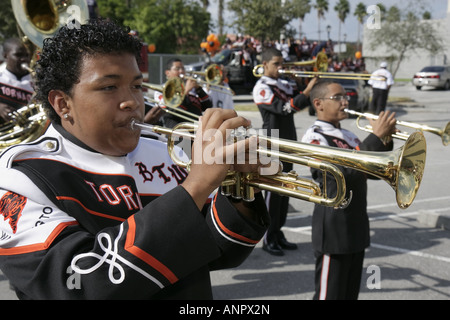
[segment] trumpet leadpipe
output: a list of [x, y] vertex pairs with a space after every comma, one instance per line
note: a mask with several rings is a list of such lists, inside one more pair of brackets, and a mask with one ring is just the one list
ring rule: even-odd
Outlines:
[[[419, 124], [411, 122], [401, 121], [397, 120], [396, 125], [403, 126], [421, 131], [424, 131], [432, 133], [441, 137], [442, 142], [444, 146], [450, 145], [450, 121], [441, 129], [433, 127], [423, 124]], [[343, 110], [349, 114], [354, 115], [358, 117], [357, 121], [357, 125], [359, 129], [369, 132], [373, 132], [371, 126], [367, 126], [363, 127], [359, 125], [359, 121], [362, 116], [368, 119], [377, 120], [379, 116], [369, 113], [362, 113], [348, 109]], [[407, 140], [410, 134], [406, 132], [402, 132], [391, 135], [392, 137], [403, 140]]]

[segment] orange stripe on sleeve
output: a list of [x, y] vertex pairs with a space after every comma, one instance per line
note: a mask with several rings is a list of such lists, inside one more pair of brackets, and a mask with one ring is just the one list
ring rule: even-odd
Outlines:
[[260, 241], [257, 240], [253, 240], [236, 233], [230, 230], [220, 221], [217, 210], [216, 206], [216, 202], [218, 194], [216, 194], [215, 197], [213, 204], [213, 208], [214, 217], [221, 230], [227, 234], [232, 237], [248, 243], [255, 244], [256, 244]]
[[50, 234], [44, 242], [40, 243], [9, 248], [4, 248], [0, 249], [0, 255], [15, 255], [28, 253], [40, 251], [48, 249], [54, 240], [67, 226], [78, 225], [78, 221], [68, 221], [70, 222], [65, 222], [58, 224], [54, 230]]
[[128, 220], [129, 229], [126, 236], [125, 249], [126, 250], [140, 259], [146, 263], [159, 272], [171, 282], [169, 283], [174, 283], [179, 280], [174, 273], [168, 268], [163, 264], [155, 258], [146, 252], [134, 245], [136, 230], [136, 225], [135, 220], [133, 215]]

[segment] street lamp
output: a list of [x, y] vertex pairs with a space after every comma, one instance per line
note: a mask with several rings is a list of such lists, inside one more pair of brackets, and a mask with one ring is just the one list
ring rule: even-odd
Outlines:
[[328, 40], [330, 40], [330, 38], [331, 26], [329, 25], [327, 25], [327, 26], [326, 30], [327, 28]]

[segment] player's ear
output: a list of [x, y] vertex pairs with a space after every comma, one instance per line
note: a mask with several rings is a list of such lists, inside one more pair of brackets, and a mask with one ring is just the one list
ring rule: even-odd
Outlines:
[[67, 115], [70, 115], [70, 111], [69, 98], [67, 94], [60, 90], [51, 90], [48, 95], [48, 100], [57, 114], [59, 115], [61, 119], [67, 118], [66, 114]]
[[313, 99], [312, 103], [314, 108], [315, 108], [316, 112], [323, 112], [323, 100], [318, 98], [314, 98], [316, 99]]

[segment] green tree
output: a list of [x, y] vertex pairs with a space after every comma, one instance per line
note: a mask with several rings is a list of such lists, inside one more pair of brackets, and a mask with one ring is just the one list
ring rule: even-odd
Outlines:
[[15, 19], [12, 9], [10, 1], [2, 1], [0, 4], [0, 20], [2, 23], [0, 26], [0, 40], [2, 44], [5, 39], [12, 37], [18, 37], [17, 26], [17, 22]]
[[124, 25], [124, 21], [132, 18], [132, 8], [136, 6], [136, 1], [111, 0], [97, 0], [99, 11], [100, 16], [110, 18]]
[[[385, 20], [389, 22], [397, 22], [401, 20], [401, 13], [399, 8], [395, 6], [391, 6], [385, 15]], [[383, 15], [382, 16], [383, 18]]]
[[318, 26], [318, 36], [319, 42], [321, 39], [321, 35], [320, 22], [323, 17], [324, 17], [326, 11], [327, 13], [328, 11], [328, 0], [316, 0], [316, 3], [312, 6], [317, 10]]
[[350, 11], [350, 5], [348, 1], [346, 0], [339, 0], [339, 2], [335, 5], [334, 9], [337, 13], [339, 20], [338, 42], [339, 44], [339, 53], [341, 53], [340, 49], [341, 43], [341, 25], [346, 22], [345, 21], [346, 18]]
[[98, 0], [99, 4], [99, 11], [101, 16], [114, 19], [130, 27], [138, 32], [140, 37], [144, 42], [154, 44], [158, 53], [198, 53], [202, 39], [207, 38], [211, 16], [203, 6], [206, 3], [193, 0], [129, 0], [125, 2], [122, 0]]
[[222, 36], [224, 32], [223, 30], [224, 26], [224, 16], [223, 18], [224, 9], [225, 5], [224, 4], [225, 0], [218, 0], [218, 30], [219, 36]]
[[361, 51], [360, 33], [361, 27], [363, 25], [364, 21], [364, 19], [367, 15], [367, 13], [366, 8], [364, 4], [360, 2], [357, 5], [354, 12], [354, 17], [355, 15], [359, 23], [358, 27], [357, 40], [357, 51]]
[[235, 16], [235, 20], [231, 23], [237, 28], [239, 32], [250, 34], [262, 41], [274, 39], [278, 39], [281, 33], [292, 19], [293, 18], [291, 1], [285, 1], [283, 6], [281, 0], [255, 0], [251, 1], [245, 0], [231, 0], [228, 4], [228, 9], [234, 12]]

